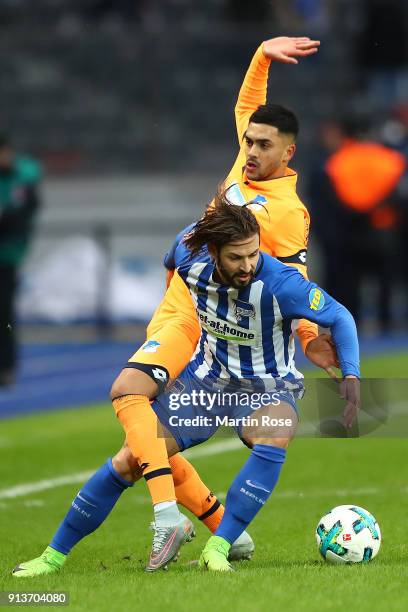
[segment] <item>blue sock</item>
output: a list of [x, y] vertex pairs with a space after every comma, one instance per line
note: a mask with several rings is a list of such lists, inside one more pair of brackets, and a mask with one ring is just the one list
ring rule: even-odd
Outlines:
[[269, 498], [278, 480], [280, 472], [286, 456], [286, 450], [278, 447], [265, 445], [254, 445], [252, 452], [245, 464], [233, 482], [227, 494], [224, 514], [221, 522], [215, 533], [232, 544], [246, 528]]
[[112, 460], [108, 459], [82, 488], [73, 501], [71, 507], [51, 541], [50, 546], [61, 553], [68, 554], [74, 545], [98, 528], [110, 513], [123, 491], [134, 484], [123, 479], [113, 468]]

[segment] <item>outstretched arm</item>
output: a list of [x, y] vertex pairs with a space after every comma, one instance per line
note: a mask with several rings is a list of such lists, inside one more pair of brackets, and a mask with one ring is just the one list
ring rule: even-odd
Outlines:
[[249, 118], [258, 106], [266, 103], [268, 74], [271, 61], [276, 61], [289, 64], [297, 64], [299, 60], [295, 58], [311, 55], [317, 52], [320, 42], [306, 37], [277, 37], [263, 42], [256, 52], [249, 67], [240, 90], [235, 110], [235, 116], [239, 143], [241, 143], [243, 135], [248, 125]]
[[343, 376], [360, 376], [359, 361], [359, 347], [357, 333], [354, 319], [347, 309], [314, 283], [307, 280], [296, 271], [288, 269], [282, 277], [282, 282], [277, 292], [277, 297], [282, 316], [286, 318], [296, 319], [305, 318], [323, 327], [331, 329], [332, 337], [336, 347], [341, 369]]
[[324, 327], [330, 327], [332, 335], [332, 339], [336, 348], [341, 369], [344, 379], [340, 387], [341, 395], [348, 401], [343, 414], [346, 426], [351, 426], [360, 407], [359, 386], [360, 369], [359, 358], [359, 346], [356, 327], [353, 317], [347, 309], [314, 284], [309, 282], [296, 272], [289, 272], [282, 277], [282, 283], [277, 293], [277, 297], [282, 316], [286, 318], [305, 318]]

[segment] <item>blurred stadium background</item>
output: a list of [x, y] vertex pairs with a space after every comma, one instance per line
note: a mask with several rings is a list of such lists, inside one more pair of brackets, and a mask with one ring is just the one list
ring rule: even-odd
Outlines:
[[[8, 133], [17, 152], [32, 155], [42, 163], [45, 173], [41, 191], [42, 202], [28, 254], [20, 273], [20, 286], [17, 300], [19, 349], [18, 367], [14, 383], [0, 391], [0, 416], [9, 417], [17, 413], [105, 400], [112, 380], [135, 347], [143, 340], [145, 326], [164, 289], [164, 276], [160, 262], [176, 233], [199, 215], [232, 164], [237, 148], [233, 111], [238, 89], [253, 53], [260, 41], [275, 35], [308, 35], [323, 41], [318, 56], [303, 61], [299, 67], [275, 65], [271, 71], [269, 99], [292, 107], [300, 117], [301, 131], [294, 166], [299, 173], [299, 192], [312, 212], [310, 276], [317, 281], [324, 279], [323, 248], [313, 230], [315, 210], [312, 195], [313, 172], [323, 153], [324, 126], [338, 117], [353, 116], [369, 120], [369, 137], [408, 155], [408, 81], [407, 52], [408, 14], [406, 2], [395, 0], [287, 0], [267, 1], [209, 0], [199, 4], [181, 0], [3, 0], [0, 4], [0, 130]], [[360, 325], [363, 351], [386, 354], [407, 349], [407, 224], [387, 234], [394, 256], [390, 266], [392, 319], [386, 331], [376, 322], [375, 309], [379, 299], [375, 270], [369, 270], [363, 279], [363, 304]]]

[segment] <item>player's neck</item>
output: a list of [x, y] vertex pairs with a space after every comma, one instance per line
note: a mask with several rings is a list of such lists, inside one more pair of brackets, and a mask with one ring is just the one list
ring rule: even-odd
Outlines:
[[280, 167], [276, 170], [267, 176], [263, 177], [265, 178], [259, 179], [262, 181], [266, 181], [281, 178], [285, 176], [287, 171], [287, 167], [286, 165]]
[[218, 270], [217, 266], [215, 264], [214, 269], [213, 276], [213, 280], [215, 283], [223, 285], [226, 284], [226, 280], [224, 279], [222, 275]]

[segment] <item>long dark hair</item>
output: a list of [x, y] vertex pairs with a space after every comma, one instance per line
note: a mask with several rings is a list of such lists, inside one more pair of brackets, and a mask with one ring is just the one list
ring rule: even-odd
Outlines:
[[227, 197], [227, 190], [220, 191], [215, 195], [213, 207], [208, 208], [204, 215], [197, 223], [191, 232], [185, 236], [184, 243], [193, 255], [198, 253], [204, 245], [212, 244], [219, 251], [221, 247], [227, 243], [239, 241], [260, 233], [259, 223], [253, 213], [248, 209], [246, 205], [242, 206], [235, 205], [230, 202]]

